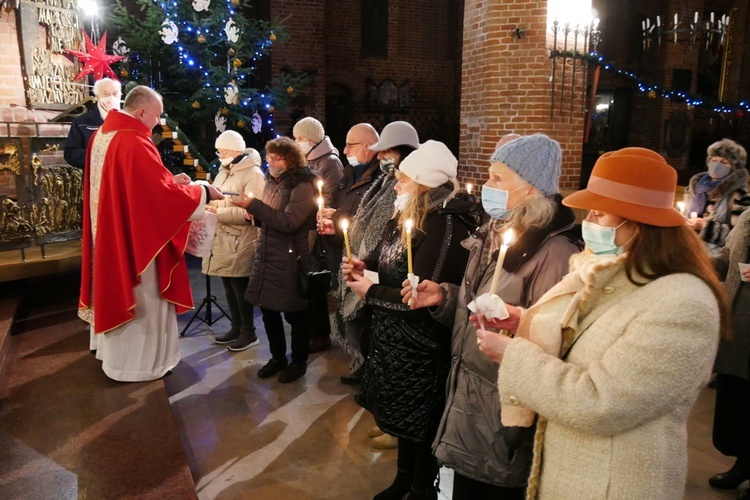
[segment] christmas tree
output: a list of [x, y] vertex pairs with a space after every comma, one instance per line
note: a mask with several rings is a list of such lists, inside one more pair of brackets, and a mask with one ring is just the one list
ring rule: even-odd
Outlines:
[[[129, 56], [118, 71], [123, 80], [151, 86], [164, 96], [165, 112], [206, 158], [213, 158], [215, 136], [226, 129], [238, 130], [246, 136], [274, 137], [272, 112], [285, 109], [309, 81], [308, 75], [293, 76], [283, 73], [274, 79], [262, 78], [258, 73], [258, 66], [269, 54], [274, 44], [282, 42], [286, 35], [282, 20], [266, 21], [251, 17], [252, 10], [249, 0], [166, 0], [134, 0], [130, 10], [119, 0], [110, 22], [119, 30], [121, 38], [113, 45], [114, 53]], [[263, 146], [256, 140], [247, 142], [259, 149]]]

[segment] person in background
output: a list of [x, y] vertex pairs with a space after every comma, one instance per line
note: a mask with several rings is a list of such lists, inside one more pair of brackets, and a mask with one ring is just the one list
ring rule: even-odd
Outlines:
[[[224, 200], [211, 202], [206, 207], [207, 211], [215, 213], [217, 217], [216, 231], [210, 256], [202, 260], [202, 272], [209, 276], [221, 276], [230, 313], [231, 327], [229, 331], [213, 339], [218, 344], [227, 344], [230, 351], [241, 351], [255, 346], [259, 343], [255, 332], [253, 306], [244, 299], [255, 254], [255, 246], [260, 229], [247, 221], [244, 216], [246, 211], [230, 202], [231, 197]], [[218, 136], [215, 142], [216, 153], [222, 166], [212, 184], [224, 192], [262, 194], [266, 178], [260, 168], [261, 160], [260, 154], [254, 149], [246, 147], [243, 137], [236, 131], [227, 130]]]
[[84, 175], [81, 287], [78, 316], [91, 324], [91, 345], [106, 375], [113, 380], [127, 382], [155, 380], [165, 375], [180, 362], [176, 314], [187, 311], [194, 306], [184, 254], [187, 244], [189, 228], [187, 221], [202, 218], [206, 201], [223, 199], [221, 192], [212, 185], [191, 185], [187, 175], [174, 176], [163, 164], [151, 137], [151, 131], [158, 123], [163, 110], [161, 96], [149, 87], [137, 86], [126, 97], [123, 111], [113, 110], [92, 138]]
[[[709, 484], [716, 489], [735, 489], [750, 478], [750, 211], [745, 211], [739, 218], [734, 228], [727, 237], [726, 244], [716, 264], [721, 277], [725, 277], [725, 284], [732, 307], [732, 322], [733, 330], [731, 340], [721, 339], [714, 368], [716, 373], [716, 396], [713, 429], [713, 444], [724, 455], [736, 457], [735, 463], [730, 470], [717, 474], [709, 479]], [[750, 500], [750, 489], [746, 489], [738, 495], [737, 500]]]
[[[429, 140], [402, 161], [397, 174], [395, 213], [387, 225], [377, 265], [378, 284], [364, 276], [365, 264], [361, 259], [344, 260], [343, 270], [349, 287], [373, 309], [371, 342], [358, 401], [372, 413], [378, 426], [384, 431], [398, 438], [397, 474], [390, 486], [375, 496], [376, 500], [400, 499], [407, 495], [410, 500], [438, 498], [434, 483], [438, 470], [438, 464], [430, 449], [445, 403], [445, 384], [450, 364], [450, 329], [434, 320], [425, 309], [413, 311], [401, 301], [402, 284], [413, 263], [413, 273], [422, 279], [458, 284], [469, 254], [460, 244], [476, 227], [478, 220], [474, 202], [464, 193], [460, 193], [456, 179], [457, 160], [443, 143]], [[403, 230], [407, 221], [413, 222], [413, 233]]]
[[[264, 379], [280, 373], [279, 382], [288, 384], [305, 375], [308, 355], [308, 334], [307, 301], [302, 295], [299, 285], [300, 275], [309, 272], [311, 268], [311, 255], [308, 233], [315, 228], [315, 175], [306, 165], [302, 152], [293, 140], [283, 137], [266, 143], [266, 158], [269, 167], [262, 199], [245, 193], [233, 199], [232, 203], [246, 210], [249, 218], [262, 227], [256, 248], [256, 253], [245, 298], [250, 304], [260, 307], [272, 357], [258, 372], [258, 377]], [[291, 326], [291, 363], [286, 359], [286, 340], [281, 314]]]
[[[316, 119], [312, 117], [306, 117], [297, 122], [294, 126], [293, 131], [294, 138], [308, 161], [308, 166], [317, 176], [322, 183], [322, 190], [325, 207], [331, 207], [333, 199], [333, 195], [343, 175], [343, 166], [339, 158], [339, 153], [326, 135], [322, 124]], [[331, 347], [328, 298], [328, 294], [312, 293], [309, 298], [310, 335], [309, 352], [314, 353], [323, 351]], [[330, 237], [311, 233], [314, 238], [314, 254], [319, 257], [312, 260], [315, 267], [319, 264], [321, 254], [326, 256], [331, 250], [332, 242]], [[336, 269], [331, 269], [332, 289], [335, 285], [333, 277], [337, 275]], [[326, 267], [330, 267], [326, 260]]]
[[[590, 210], [581, 228], [587, 250], [571, 258], [571, 272], [526, 311], [508, 304], [509, 318], [500, 321], [477, 318], [477, 342], [481, 351], [499, 365], [498, 382], [504, 425], [529, 427], [538, 416], [527, 499], [636, 498], [683, 499], [687, 467], [687, 418], [698, 395], [708, 380], [720, 335], [730, 335], [729, 303], [701, 241], [673, 207], [678, 173], [658, 154], [648, 149], [630, 147], [602, 155], [595, 164], [586, 189], [566, 197], [562, 202], [570, 207]], [[515, 338], [492, 331], [498, 328], [515, 333]]]
[[[750, 205], [750, 194], [748, 194], [748, 171], [746, 170], [747, 156], [746, 150], [739, 144], [729, 139], [724, 139], [710, 145], [707, 149], [706, 161], [709, 172], [697, 174], [691, 178], [685, 193], [687, 224], [696, 231], [705, 243], [710, 255], [717, 257], [725, 243], [726, 237], [736, 223], [738, 218]], [[695, 213], [696, 217], [691, 216]]]
[[[531, 463], [533, 427], [522, 433], [515, 428], [505, 428], [500, 421], [500, 402], [497, 390], [497, 365], [478, 350], [476, 332], [467, 306], [475, 297], [489, 292], [503, 235], [510, 228], [516, 234], [507, 251], [497, 286], [497, 294], [505, 303], [527, 308], [535, 303], [568, 272], [568, 259], [582, 249], [574, 233], [575, 217], [571, 209], [562, 205], [559, 184], [562, 151], [559, 144], [542, 133], [528, 136], [507, 137], [490, 158], [489, 178], [482, 189], [482, 205], [492, 219], [461, 244], [471, 252], [461, 285], [423, 280], [411, 308], [431, 307], [431, 315], [444, 325], [452, 327], [452, 364], [447, 386], [447, 402], [432, 449], [441, 464], [454, 470], [453, 500], [523, 499]], [[402, 290], [406, 304], [411, 297], [411, 285]]]
[[72, 122], [64, 148], [64, 158], [67, 163], [74, 167], [83, 169], [85, 165], [87, 147], [92, 135], [102, 125], [108, 114], [113, 109], [119, 110], [122, 93], [121, 83], [115, 79], [103, 78], [94, 83], [93, 92], [96, 99], [96, 108], [77, 117]]

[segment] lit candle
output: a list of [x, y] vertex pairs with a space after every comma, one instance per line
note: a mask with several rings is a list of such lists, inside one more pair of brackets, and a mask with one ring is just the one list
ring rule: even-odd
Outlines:
[[407, 262], [408, 274], [413, 274], [412, 251], [411, 237], [413, 226], [413, 220], [408, 218], [405, 222], [406, 237], [407, 253]]
[[690, 213], [690, 219], [692, 220], [696, 220], [698, 215], [697, 212], [694, 211]]
[[340, 221], [340, 226], [343, 232], [346, 251], [348, 260], [351, 264], [352, 259], [350, 245], [349, 241], [348, 234], [349, 221], [345, 218]]
[[657, 27], [660, 27], [661, 25], [660, 17], [658, 14], [656, 17], [656, 23]]
[[323, 217], [324, 199], [321, 195], [317, 198], [318, 212], [318, 219], [322, 219]]
[[319, 196], [322, 197], [323, 195], [322, 189], [323, 185], [323, 181], [322, 180], [318, 180], [317, 183], [317, 187], [319, 192]]
[[710, 22], [713, 23], [714, 21], [714, 12], [710, 12]]
[[466, 185], [466, 189], [468, 194], [471, 195], [473, 190], [473, 184], [471, 183], [467, 183]]
[[514, 235], [513, 229], [507, 229], [503, 235], [503, 243], [501, 244], [496, 265], [491, 284], [490, 293], [497, 294], [497, 288], [505, 257], [510, 243], [513, 239]]
[[694, 24], [697, 24], [698, 22], [698, 15], [699, 15], [697, 11], [694, 14]]
[[678, 209], [681, 214], [684, 214], [685, 208], [685, 202], [679, 201], [681, 202], [677, 202]]

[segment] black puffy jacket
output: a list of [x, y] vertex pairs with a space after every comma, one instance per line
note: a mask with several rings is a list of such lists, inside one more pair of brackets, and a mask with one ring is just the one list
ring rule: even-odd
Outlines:
[[[371, 286], [366, 295], [366, 304], [373, 308], [372, 337], [362, 385], [357, 400], [373, 414], [379, 427], [393, 436], [421, 441], [433, 439], [445, 402], [445, 385], [450, 363], [450, 329], [435, 321], [426, 309], [412, 311], [401, 300], [401, 284], [407, 277], [406, 247], [401, 243], [401, 231], [394, 219], [389, 222], [385, 231], [378, 266], [379, 284]], [[439, 195], [423, 223], [423, 232], [414, 232], [412, 243], [414, 273], [422, 280], [426, 279], [459, 284], [468, 258], [468, 252], [459, 244], [476, 226], [476, 209], [473, 202], [464, 198], [454, 198], [443, 208]], [[447, 185], [437, 189], [444, 199], [451, 192]]]

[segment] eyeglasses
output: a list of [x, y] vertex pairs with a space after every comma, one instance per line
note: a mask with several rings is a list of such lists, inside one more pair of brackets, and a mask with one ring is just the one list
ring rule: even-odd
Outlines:
[[362, 142], [358, 142], [354, 143], [347, 143], [344, 145], [348, 148], [350, 148], [360, 144], [362, 144]]

